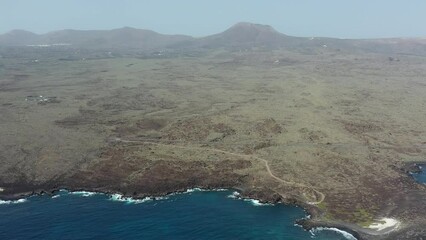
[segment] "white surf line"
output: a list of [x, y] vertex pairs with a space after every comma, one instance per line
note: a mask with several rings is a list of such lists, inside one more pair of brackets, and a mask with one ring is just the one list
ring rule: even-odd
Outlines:
[[27, 199], [19, 199], [17, 200], [0, 200], [0, 205], [7, 204], [17, 204], [27, 202]]
[[141, 199], [135, 199], [130, 197], [126, 197], [121, 194], [116, 194], [118, 193], [110, 195], [109, 199], [113, 201], [124, 202], [130, 204], [137, 204], [146, 202], [155, 200], [154, 198], [148, 197]]
[[[325, 198], [325, 194], [317, 190], [312, 187], [299, 183], [287, 181], [280, 178], [274, 175], [271, 170], [269, 164], [267, 160], [253, 155], [248, 155], [235, 153], [213, 148], [195, 147], [189, 147], [169, 144], [165, 144], [157, 142], [145, 141], [126, 140], [119, 138], [115, 138], [115, 142], [116, 141], [127, 143], [138, 143], [156, 145], [162, 146], [166, 146], [184, 149], [190, 149], [188, 150], [194, 149], [204, 151], [210, 151], [217, 152], [234, 156], [247, 159], [253, 159], [264, 162], [267, 171], [270, 176], [278, 181], [288, 185], [292, 185], [298, 187], [311, 189], [320, 196], [320, 200], [307, 202], [307, 204], [314, 205], [320, 204]], [[281, 193], [278, 194], [282, 195]]]
[[227, 196], [227, 198], [229, 198], [237, 200], [241, 200], [246, 202], [250, 202], [253, 206], [274, 206], [274, 204], [270, 203], [263, 203], [256, 199], [248, 198], [244, 198], [241, 196], [239, 192], [235, 191], [233, 193]]
[[163, 200], [168, 199], [168, 196], [150, 196], [143, 198], [136, 198], [128, 197], [118, 193], [109, 193], [90, 191], [81, 191], [83, 190], [76, 191], [72, 191], [65, 189], [60, 189], [58, 194], [52, 196], [52, 198], [57, 198], [61, 196], [62, 194], [67, 195], [75, 195], [81, 197], [91, 197], [97, 195], [101, 195], [105, 196], [109, 199], [108, 200], [120, 202], [124, 202], [130, 204], [137, 204], [155, 200]]
[[101, 194], [97, 192], [83, 191], [70, 191], [67, 193], [74, 195], [79, 195], [85, 197], [89, 197], [97, 194]]

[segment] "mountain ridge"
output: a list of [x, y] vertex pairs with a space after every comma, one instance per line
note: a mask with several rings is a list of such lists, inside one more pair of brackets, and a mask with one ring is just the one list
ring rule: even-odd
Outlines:
[[322, 47], [327, 48], [341, 49], [388, 52], [396, 53], [421, 54], [426, 54], [426, 38], [390, 38], [368, 39], [345, 39], [321, 37], [297, 37], [284, 34], [276, 30], [272, 26], [246, 22], [238, 22], [222, 32], [202, 37], [194, 37], [186, 35], [176, 34], [163, 34], [150, 30], [125, 27], [108, 30], [79, 30], [69, 29], [53, 31], [43, 34], [38, 34], [23, 30], [13, 30], [0, 35], [0, 46], [29, 46], [62, 44], [67, 45], [73, 48], [104, 49], [114, 48], [117, 49], [127, 49], [154, 50], [172, 48], [205, 48], [207, 49], [218, 48], [246, 49], [256, 47], [273, 49], [280, 48], [287, 48], [291, 49], [300, 48], [317, 48]]

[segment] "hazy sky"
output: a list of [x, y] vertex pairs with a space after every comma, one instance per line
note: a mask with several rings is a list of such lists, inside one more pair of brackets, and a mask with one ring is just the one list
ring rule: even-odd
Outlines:
[[220, 32], [238, 22], [245, 21], [270, 25], [282, 33], [298, 36], [321, 36], [347, 38], [404, 37], [426, 37], [426, 0], [276, 0], [168, 0], [17, 0], [0, 0], [0, 34], [15, 29], [23, 29], [39, 33], [62, 29], [109, 29], [127, 26], [138, 28], [149, 29], [162, 33], [171, 34], [177, 33], [195, 36], [202, 36]]

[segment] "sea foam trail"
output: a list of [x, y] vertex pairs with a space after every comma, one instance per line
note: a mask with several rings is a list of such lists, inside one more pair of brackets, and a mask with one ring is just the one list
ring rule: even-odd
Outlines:
[[310, 230], [310, 232], [314, 237], [316, 232], [325, 231], [333, 231], [338, 233], [344, 236], [346, 239], [351, 240], [356, 240], [358, 239], [351, 234], [345, 231], [341, 230], [337, 228], [319, 227], [317, 228], [313, 228], [315, 229]]
[[17, 204], [27, 202], [27, 199], [19, 199], [17, 200], [0, 200], [0, 205], [7, 204]]
[[161, 200], [166, 200], [170, 198], [167, 196], [160, 196], [158, 197], [153, 197], [153, 199], [158, 201]]

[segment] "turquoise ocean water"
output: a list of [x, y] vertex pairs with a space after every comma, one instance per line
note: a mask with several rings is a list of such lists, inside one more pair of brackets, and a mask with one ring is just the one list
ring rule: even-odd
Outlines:
[[74, 192], [60, 191], [56, 196], [35, 196], [16, 201], [0, 201], [0, 239], [186, 239], [277, 239], [288, 240], [298, 239], [302, 240], [307, 239], [327, 240], [352, 239], [349, 235], [331, 230], [306, 231], [294, 224], [296, 220], [306, 217], [306, 213], [300, 208], [281, 204], [275, 205], [263, 205], [254, 200], [243, 200], [235, 198], [236, 193], [228, 190], [216, 191], [209, 191], [191, 190], [186, 193], [173, 195], [161, 198], [137, 200], [123, 198], [119, 195], [109, 195], [84, 192]]

